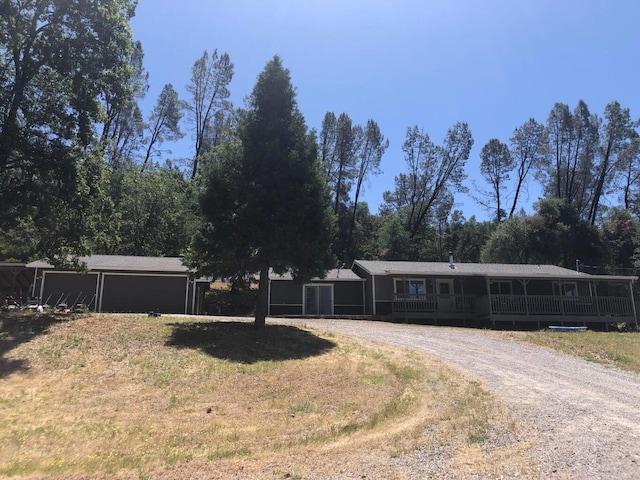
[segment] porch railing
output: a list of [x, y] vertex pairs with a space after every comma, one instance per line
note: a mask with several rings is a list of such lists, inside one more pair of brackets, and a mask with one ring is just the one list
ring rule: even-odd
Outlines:
[[630, 298], [624, 297], [576, 297], [537, 295], [491, 295], [491, 310], [493, 314], [548, 315], [589, 316], [633, 316], [633, 309]]
[[475, 303], [476, 297], [472, 295], [455, 294], [451, 295], [423, 294], [425, 295], [395, 295], [393, 303], [393, 311], [403, 313], [471, 313], [475, 312]]

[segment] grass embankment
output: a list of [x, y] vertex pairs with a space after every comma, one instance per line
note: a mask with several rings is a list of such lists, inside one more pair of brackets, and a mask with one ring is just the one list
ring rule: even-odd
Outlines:
[[598, 332], [594, 331], [574, 332], [554, 332], [546, 330], [531, 332], [508, 332], [510, 337], [540, 346], [548, 347], [567, 354], [603, 364], [617, 367], [631, 372], [640, 373], [640, 334], [636, 332]]
[[[506, 471], [531, 471], [535, 466], [517, 460], [528, 445], [508, 416], [478, 384], [465, 380], [434, 360], [402, 350], [376, 346], [275, 323], [256, 331], [249, 322], [125, 315], [97, 315], [62, 317], [0, 314], [0, 475], [4, 477], [91, 478], [229, 478], [240, 471], [242, 478], [303, 478], [307, 472], [325, 472], [328, 479], [376, 462], [387, 469], [381, 478], [403, 478], [388, 460], [418, 448], [447, 449], [448, 468], [499, 476]], [[488, 441], [497, 434], [514, 440], [496, 448]]]

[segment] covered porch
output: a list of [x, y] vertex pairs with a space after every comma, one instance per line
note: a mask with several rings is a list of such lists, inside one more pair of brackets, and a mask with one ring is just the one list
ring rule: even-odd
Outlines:
[[593, 276], [580, 276], [575, 277], [553, 278], [501, 276], [486, 276], [481, 284], [477, 278], [457, 278], [448, 282], [436, 279], [425, 279], [426, 286], [433, 285], [433, 293], [419, 292], [420, 288], [408, 289], [416, 280], [397, 280], [392, 305], [392, 315], [394, 319], [422, 319], [435, 322], [456, 320], [461, 322], [474, 321], [490, 322], [494, 327], [497, 322], [522, 323], [536, 323], [538, 327], [545, 325], [585, 325], [589, 323], [599, 323], [608, 328], [609, 324], [617, 323], [638, 326], [637, 315], [633, 289], [635, 277]]

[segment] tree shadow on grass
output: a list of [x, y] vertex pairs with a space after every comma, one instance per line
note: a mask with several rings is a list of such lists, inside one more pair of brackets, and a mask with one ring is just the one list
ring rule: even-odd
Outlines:
[[28, 359], [6, 358], [6, 354], [20, 345], [29, 342], [38, 336], [48, 334], [52, 325], [68, 321], [72, 318], [69, 316], [60, 316], [49, 314], [36, 314], [21, 312], [9, 312], [0, 312], [0, 378], [4, 378], [16, 372], [28, 370], [29, 364]]
[[189, 348], [196, 349], [216, 358], [247, 364], [251, 364], [261, 361], [278, 361], [300, 359], [321, 355], [336, 347], [334, 342], [321, 338], [309, 332], [293, 326], [277, 325], [267, 325], [259, 330], [253, 324], [240, 322], [193, 322], [191, 323], [175, 323], [169, 324], [173, 329], [171, 337], [166, 344], [176, 348]]

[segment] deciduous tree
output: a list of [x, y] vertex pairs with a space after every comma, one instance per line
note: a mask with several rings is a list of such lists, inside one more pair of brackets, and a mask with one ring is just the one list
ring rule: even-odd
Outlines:
[[144, 98], [148, 90], [148, 74], [145, 70], [143, 64], [144, 55], [141, 44], [138, 40], [134, 45], [130, 63], [120, 67], [124, 70], [119, 74], [127, 83], [105, 93], [102, 99], [104, 118], [100, 135], [99, 146], [103, 153], [105, 161], [109, 167], [116, 170], [129, 167], [134, 163], [140, 147], [145, 126], [142, 113], [139, 107], [139, 101]]
[[360, 196], [364, 189], [364, 185], [368, 180], [370, 175], [377, 175], [381, 173], [380, 167], [381, 159], [389, 145], [389, 143], [382, 134], [376, 121], [369, 119], [364, 129], [358, 129], [358, 134], [356, 154], [356, 166], [355, 189], [348, 238], [346, 244], [347, 259], [353, 260], [353, 235], [356, 224], [356, 219]]
[[192, 95], [187, 107], [191, 113], [189, 120], [193, 127], [195, 142], [195, 150], [191, 172], [191, 179], [195, 178], [198, 171], [200, 157], [216, 144], [216, 137], [219, 132], [218, 127], [224, 123], [224, 116], [231, 114], [231, 104], [228, 99], [230, 95], [228, 86], [232, 79], [234, 66], [227, 53], [219, 54], [215, 49], [210, 57], [207, 51], [194, 63], [190, 82], [185, 89]]
[[549, 141], [547, 158], [540, 166], [540, 171], [543, 175], [545, 186], [545, 194], [549, 197], [563, 199], [575, 208], [581, 217], [588, 218], [591, 199], [591, 194], [593, 182], [593, 168], [598, 142], [599, 118], [590, 113], [585, 102], [581, 100], [572, 114], [566, 104], [556, 103], [550, 113], [547, 123], [548, 137]]
[[498, 223], [507, 215], [502, 207], [504, 203], [504, 198], [503, 193], [506, 188], [506, 183], [509, 179], [509, 175], [514, 166], [514, 161], [507, 145], [494, 138], [489, 141], [483, 148], [480, 155], [481, 159], [480, 170], [486, 181], [490, 184], [491, 190], [488, 195], [490, 202], [480, 202], [489, 210], [495, 210], [495, 219]]
[[415, 126], [407, 130], [407, 137], [403, 146], [408, 172], [402, 173], [395, 177], [395, 190], [384, 192], [384, 198], [388, 207], [397, 211], [406, 209], [406, 227], [410, 238], [414, 238], [428, 221], [433, 208], [440, 202], [448, 200], [452, 190], [460, 192], [467, 191], [462, 182], [466, 176], [464, 168], [473, 144], [473, 139], [467, 124], [458, 122], [448, 131], [442, 146], [435, 145], [430, 139], [428, 135]]
[[64, 256], [63, 247], [82, 254], [92, 225], [92, 205], [101, 175], [101, 153], [96, 141], [96, 126], [106, 121], [103, 108], [104, 100], [118, 93], [124, 99], [131, 98], [132, 61], [135, 49], [129, 22], [135, 11], [135, 0], [72, 0], [66, 1], [0, 0], [0, 135], [0, 223], [3, 228], [16, 224], [17, 219], [30, 218], [41, 239], [41, 252], [54, 256], [57, 248]]
[[520, 127], [515, 130], [513, 135], [510, 140], [510, 152], [514, 162], [517, 176], [516, 183], [512, 205], [508, 217], [512, 217], [516, 211], [522, 189], [526, 187], [526, 183], [532, 169], [536, 169], [544, 159], [547, 151], [547, 138], [544, 125], [538, 123], [535, 119], [531, 118]]
[[177, 93], [171, 84], [166, 84], [162, 90], [151, 114], [147, 126], [147, 135], [144, 141], [146, 146], [141, 168], [143, 172], [152, 156], [157, 153], [157, 146], [165, 141], [176, 141], [184, 136], [179, 124], [183, 116], [183, 111], [186, 107], [185, 102], [179, 100]]
[[605, 107], [604, 118], [600, 134], [600, 144], [597, 150], [596, 161], [594, 167], [594, 184], [588, 218], [591, 224], [595, 224], [602, 198], [623, 166], [624, 154], [631, 146], [632, 138], [637, 135], [634, 129], [636, 124], [631, 118], [629, 109], [623, 107], [616, 100]]

